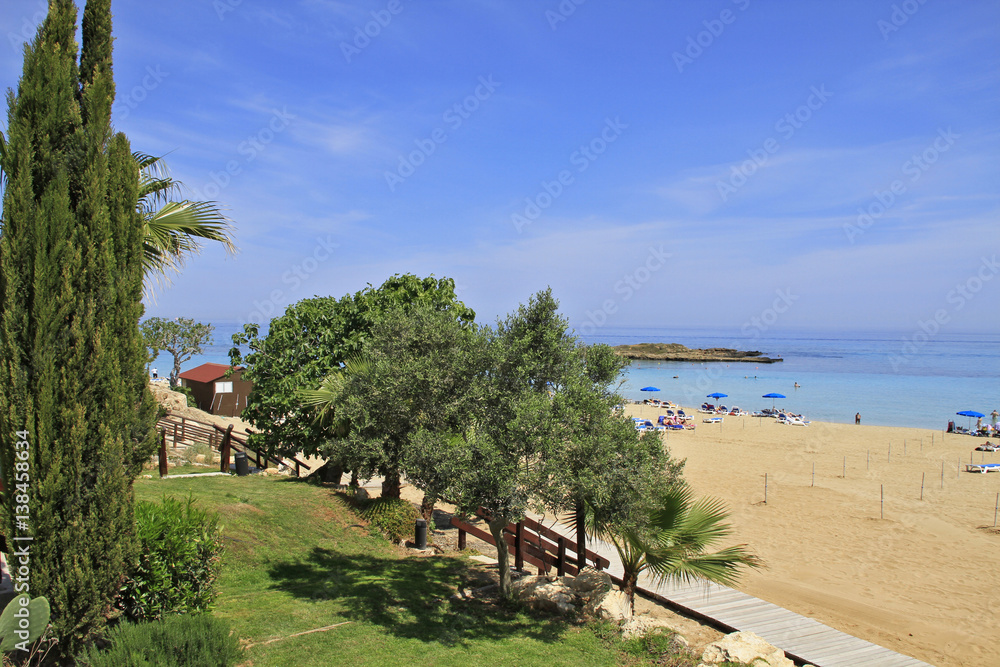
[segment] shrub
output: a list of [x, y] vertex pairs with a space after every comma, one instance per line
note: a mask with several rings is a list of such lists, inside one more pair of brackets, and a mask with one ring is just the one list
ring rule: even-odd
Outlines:
[[175, 392], [183, 394], [186, 396], [187, 407], [191, 407], [198, 408], [197, 404], [191, 388], [183, 385], [178, 385], [171, 388]]
[[140, 546], [139, 556], [121, 589], [116, 604], [132, 620], [158, 619], [167, 614], [179, 612], [208, 611], [215, 597], [214, 583], [219, 573], [222, 551], [221, 533], [217, 516], [195, 507], [192, 496], [185, 501], [164, 497], [162, 503], [140, 502], [135, 509], [136, 531]]
[[420, 518], [418, 510], [409, 502], [394, 498], [377, 498], [364, 503], [361, 508], [361, 515], [373, 526], [380, 530], [390, 541], [397, 543], [414, 535], [414, 528], [416, 519]]
[[209, 465], [215, 464], [215, 452], [207, 443], [196, 443], [186, 448], [181, 455], [189, 464], [197, 464], [196, 457], [199, 455], [204, 455], [203, 463]]
[[109, 633], [107, 646], [103, 651], [92, 647], [78, 658], [78, 664], [89, 667], [179, 667], [193, 665], [208, 667], [229, 667], [243, 658], [243, 651], [236, 636], [231, 634], [228, 624], [223, 620], [207, 614], [173, 615], [161, 620], [136, 624], [122, 623]]

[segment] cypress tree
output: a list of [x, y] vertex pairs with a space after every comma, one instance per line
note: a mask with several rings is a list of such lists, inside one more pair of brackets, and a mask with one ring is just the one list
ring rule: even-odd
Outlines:
[[26, 579], [31, 597], [45, 595], [50, 601], [60, 663], [67, 662], [103, 624], [134, 551], [132, 481], [155, 447], [153, 400], [146, 386], [138, 322], [141, 315], [141, 259], [142, 223], [136, 211], [138, 175], [126, 137], [112, 134], [110, 121], [114, 90], [111, 66], [111, 0], [89, 1], [84, 11], [82, 53], [77, 67], [76, 8], [71, 0], [50, 0], [48, 14], [33, 42], [25, 47], [23, 73], [16, 93], [8, 91], [8, 136], [0, 144], [0, 166], [6, 179], [0, 240], [0, 466], [6, 491], [1, 519], [16, 577], [18, 548], [30, 550]]

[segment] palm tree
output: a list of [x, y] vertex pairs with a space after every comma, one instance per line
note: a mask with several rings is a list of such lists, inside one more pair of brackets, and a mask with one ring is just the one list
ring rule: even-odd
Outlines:
[[738, 579], [740, 566], [759, 568], [763, 563], [747, 549], [747, 545], [738, 545], [712, 552], [707, 549], [731, 533], [730, 526], [725, 521], [729, 515], [721, 501], [710, 498], [695, 500], [689, 488], [684, 485], [676, 485], [659, 494], [650, 509], [645, 525], [624, 528], [597, 522], [593, 510], [587, 512], [587, 531], [593, 536], [611, 543], [615, 547], [624, 569], [622, 589], [634, 614], [634, 600], [639, 575], [648, 570], [656, 582], [705, 580], [724, 585], [733, 585]]
[[[158, 282], [165, 279], [168, 271], [179, 271], [186, 257], [198, 253], [202, 247], [198, 239], [221, 242], [230, 254], [237, 251], [232, 236], [233, 224], [222, 212], [216, 202], [203, 202], [178, 199], [182, 184], [170, 177], [162, 158], [134, 152], [133, 156], [140, 173], [140, 192], [137, 209], [144, 219], [143, 267], [146, 277]], [[148, 295], [151, 291], [148, 281], [145, 287]]]

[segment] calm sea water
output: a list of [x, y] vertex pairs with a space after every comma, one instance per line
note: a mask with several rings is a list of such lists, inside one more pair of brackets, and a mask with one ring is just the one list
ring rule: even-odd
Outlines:
[[[850, 423], [859, 411], [865, 424], [943, 428], [950, 419], [967, 424], [968, 418], [954, 416], [957, 411], [974, 410], [987, 415], [1000, 407], [1000, 334], [961, 334], [940, 332], [929, 336], [913, 332], [841, 332], [799, 331], [769, 332], [751, 337], [729, 329], [663, 328], [603, 328], [583, 341], [613, 345], [646, 342], [680, 343], [692, 348], [721, 347], [763, 351], [765, 355], [785, 359], [777, 364], [737, 363], [698, 364], [675, 362], [633, 361], [620, 392], [627, 398], [640, 399], [651, 396], [698, 407], [711, 392], [729, 394], [721, 403], [751, 411], [772, 405], [762, 395], [774, 392], [786, 395], [776, 405], [817, 420]], [[235, 323], [219, 322], [215, 325], [215, 342], [183, 366], [184, 371], [205, 362], [227, 363], [231, 336], [238, 328]], [[154, 364], [162, 376], [168, 375], [173, 359], [163, 353]], [[656, 386], [660, 392], [640, 392], [645, 386]]]

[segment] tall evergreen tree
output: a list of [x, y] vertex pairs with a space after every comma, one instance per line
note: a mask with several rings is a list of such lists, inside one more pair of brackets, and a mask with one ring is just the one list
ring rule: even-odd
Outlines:
[[0, 465], [6, 490], [1, 523], [10, 544], [30, 545], [30, 595], [45, 595], [50, 601], [61, 663], [68, 660], [103, 622], [134, 550], [131, 482], [156, 445], [152, 426], [156, 408], [145, 384], [144, 351], [137, 324], [142, 312], [142, 221], [135, 208], [139, 189], [138, 176], [127, 138], [112, 134], [110, 122], [113, 92], [110, 0], [90, 0], [84, 9], [82, 53], [77, 67], [76, 8], [71, 0], [50, 0], [48, 14], [33, 42], [25, 47], [23, 73], [16, 93], [8, 92], [8, 135], [0, 152], [0, 165], [5, 177], [3, 230], [0, 236]]

